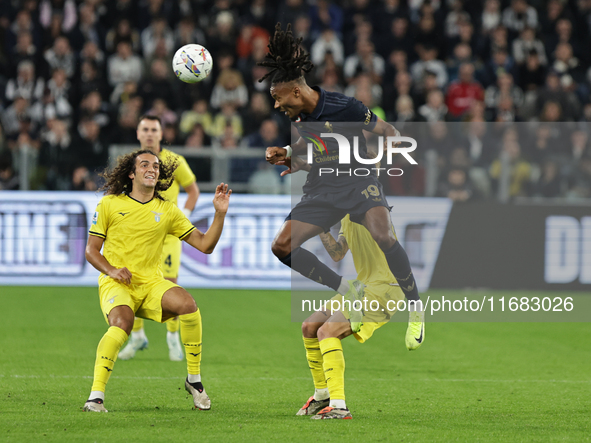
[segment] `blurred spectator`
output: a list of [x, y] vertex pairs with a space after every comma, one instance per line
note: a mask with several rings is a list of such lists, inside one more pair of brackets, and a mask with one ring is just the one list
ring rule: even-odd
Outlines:
[[326, 91], [344, 93], [341, 80], [338, 69], [324, 69], [320, 82], [319, 86]]
[[538, 54], [538, 59], [540, 64], [545, 65], [547, 64], [546, 54], [543, 42], [536, 38], [535, 29], [527, 27], [521, 31], [519, 38], [518, 38], [513, 41], [513, 50], [512, 54], [515, 61], [519, 66], [525, 63], [527, 55], [533, 51]]
[[523, 91], [513, 83], [513, 75], [503, 72], [497, 76], [497, 83], [488, 87], [485, 92], [485, 96], [484, 100], [487, 107], [490, 108], [497, 108], [500, 102], [502, 97], [507, 96], [511, 97], [513, 105], [518, 108], [523, 104], [524, 98]]
[[35, 102], [31, 107], [31, 118], [42, 125], [46, 120], [55, 118], [68, 119], [72, 116], [73, 110], [68, 99], [69, 91], [69, 82], [66, 78], [63, 70], [56, 70], [53, 75], [51, 80], [48, 82], [48, 86], [45, 90], [42, 100]]
[[474, 80], [474, 66], [470, 63], [463, 63], [460, 67], [458, 80], [451, 83], [448, 89], [446, 101], [449, 111], [452, 117], [457, 118], [461, 117], [470, 107], [473, 101], [482, 101], [484, 98], [484, 92], [481, 85]]
[[90, 171], [98, 171], [103, 169], [107, 166], [108, 154], [108, 148], [109, 144], [102, 133], [99, 124], [93, 120], [89, 119], [83, 119], [78, 126], [78, 134], [73, 140], [71, 146], [71, 153], [69, 157], [72, 164], [77, 164], [85, 166]]
[[[509, 194], [510, 197], [527, 196], [529, 191], [531, 172], [531, 165], [521, 157], [521, 149], [518, 141], [512, 140], [508, 140], [503, 143], [502, 149], [508, 157], [510, 171], [509, 173], [510, 177]], [[500, 159], [496, 159], [491, 166], [490, 171], [490, 175], [493, 180], [493, 185], [498, 187], [498, 181], [501, 175], [502, 164]]]
[[445, 103], [444, 97], [443, 93], [439, 90], [431, 90], [427, 95], [427, 102], [423, 105], [419, 107], [418, 112], [427, 122], [445, 121], [446, 116], [448, 109]]
[[246, 105], [248, 98], [248, 91], [244, 83], [243, 78], [240, 72], [234, 69], [227, 69], [221, 72], [213, 89], [210, 103], [213, 108], [219, 108], [226, 103], [230, 103], [238, 108]]
[[501, 21], [501, 13], [500, 11], [501, 5], [499, 0], [485, 0], [483, 11], [481, 17], [481, 21], [482, 31], [485, 35], [490, 33], [493, 29], [497, 28]]
[[29, 104], [29, 101], [21, 96], [17, 96], [11, 106], [8, 107], [5, 111], [0, 114], [2, 120], [2, 124], [7, 138], [14, 137], [18, 134], [20, 127], [20, 121], [27, 119], [31, 119], [31, 112]]
[[70, 32], [73, 29], [77, 22], [77, 14], [76, 5], [74, 0], [42, 0], [39, 6], [39, 21], [44, 29], [50, 28], [52, 17], [60, 17], [60, 24], [61, 32], [66, 33]]
[[33, 43], [37, 48], [41, 48], [41, 37], [38, 29], [37, 29], [29, 11], [22, 9], [17, 12], [16, 16], [6, 31], [6, 48], [10, 50], [15, 46], [19, 35], [22, 33], [28, 33], [32, 35]]
[[38, 66], [40, 62], [39, 52], [37, 47], [33, 42], [33, 38], [31, 32], [23, 31], [18, 34], [16, 44], [13, 50], [8, 53], [10, 62], [9, 71], [10, 77], [12, 77], [16, 74], [18, 74], [17, 68], [23, 60], [29, 61], [33, 63], [33, 66], [37, 65]]
[[538, 180], [534, 185], [532, 195], [536, 196], [548, 198], [558, 197], [561, 193], [562, 189], [562, 182], [559, 171], [559, 167], [557, 163], [551, 160], [544, 161], [544, 164], [541, 173], [541, 175]]
[[172, 53], [175, 44], [173, 31], [168, 26], [166, 19], [160, 16], [156, 16], [152, 20], [151, 24], [141, 32], [141, 40], [144, 59], [149, 59], [154, 52], [158, 41], [163, 40], [168, 53]]
[[74, 82], [76, 87], [71, 88], [71, 92], [72, 102], [76, 103], [81, 101], [82, 97], [92, 91], [97, 91], [103, 97], [108, 97], [108, 88], [103, 77], [101, 77], [95, 63], [87, 60], [88, 61], [83, 61], [80, 67], [80, 75], [77, 82]]
[[175, 1], [153, 0], [143, 2], [138, 2], [137, 9], [137, 15], [135, 19], [136, 24], [140, 31], [148, 27], [154, 18], [159, 17], [163, 17], [169, 25], [178, 21], [179, 13], [179, 2]]
[[[222, 147], [226, 148], [227, 147], [236, 147], [236, 145], [231, 146], [230, 138], [234, 139], [234, 143], [236, 143], [236, 138], [240, 138], [243, 133], [243, 127], [242, 119], [238, 113], [235, 105], [231, 102], [224, 102], [221, 107], [221, 111], [216, 114], [213, 119], [210, 132], [211, 136], [222, 140]], [[226, 139], [227, 144], [224, 145], [223, 139]], [[231, 131], [226, 131], [228, 127]]]
[[249, 135], [245, 139], [245, 143], [248, 147], [255, 148], [265, 148], [273, 146], [283, 146], [286, 144], [284, 139], [280, 136], [278, 123], [271, 119], [263, 121], [258, 131]]
[[546, 86], [537, 94], [536, 108], [538, 111], [538, 115], [542, 115], [543, 108], [547, 102], [555, 102], [559, 104], [562, 112], [561, 113], [565, 120], [570, 121], [574, 120], [580, 111], [580, 103], [577, 98], [572, 92], [568, 92], [564, 90], [560, 83], [560, 78], [558, 74], [551, 70], [546, 77]]
[[83, 97], [79, 107], [79, 118], [84, 119], [89, 119], [95, 121], [101, 128], [105, 128], [109, 125], [110, 121], [109, 109], [107, 104], [103, 102], [101, 95], [98, 91], [92, 91]]
[[335, 64], [338, 66], [343, 66], [344, 60], [344, 48], [342, 43], [333, 30], [329, 28], [326, 28], [312, 45], [310, 52], [312, 62], [317, 66], [323, 65], [327, 53], [331, 54]]
[[255, 25], [254, 22], [248, 19], [244, 19], [236, 44], [236, 55], [241, 59], [245, 59], [249, 57], [253, 50], [253, 42], [257, 39], [263, 39], [267, 45], [270, 37], [268, 32], [265, 29]]
[[[309, 8], [308, 3], [304, 0], [286, 0], [283, 2], [279, 2], [279, 7], [277, 17], [281, 17], [281, 21], [285, 23], [290, 23], [294, 24], [299, 17], [307, 15]], [[273, 30], [267, 30], [271, 32]]]
[[70, 132], [65, 121], [57, 119], [50, 119], [47, 123], [48, 130], [42, 137], [42, 142], [39, 154], [38, 165], [39, 168], [37, 172], [42, 188], [50, 190], [55, 190], [65, 188], [61, 184], [66, 180], [67, 172], [70, 167], [70, 162], [71, 150], [70, 152], [71, 139]]
[[591, 198], [591, 157], [587, 156], [580, 159], [577, 163], [576, 161], [574, 170], [569, 175], [567, 179], [568, 183], [568, 190], [566, 194], [566, 197], [573, 200], [586, 199]]
[[198, 123], [195, 123], [188, 136], [185, 142], [185, 147], [197, 149], [211, 146], [211, 141], [209, 137], [206, 133], [202, 125]]
[[297, 17], [292, 27], [294, 36], [298, 39], [301, 38], [302, 40], [301, 46], [308, 51], [310, 50], [313, 41], [311, 31], [311, 21], [309, 15], [304, 15]]
[[328, 0], [318, 0], [315, 5], [311, 6], [309, 13], [311, 24], [311, 32], [314, 38], [320, 35], [323, 29], [328, 28], [332, 29], [337, 35], [341, 36], [344, 22], [344, 13], [340, 6]]
[[207, 100], [201, 99], [194, 102], [191, 110], [185, 111], [182, 113], [179, 128], [185, 134], [191, 132], [196, 124], [200, 124], [206, 133], [210, 133], [212, 122], [212, 116], [208, 109]]
[[252, 0], [247, 8], [244, 12], [245, 20], [250, 21], [268, 32], [273, 32], [276, 22], [276, 6], [271, 2], [264, 0]]
[[33, 62], [29, 60], [24, 60], [19, 63], [17, 70], [17, 75], [16, 79], [12, 78], [8, 80], [6, 87], [5, 96], [7, 100], [11, 102], [19, 96], [32, 101], [40, 99], [42, 96], [44, 88], [44, 81], [42, 77], [35, 78], [35, 68]]
[[565, 15], [564, 4], [567, 3], [560, 0], [548, 0], [546, 5], [545, 12], [542, 16], [541, 21], [541, 29], [544, 34], [549, 34], [554, 31], [558, 20]]
[[174, 31], [175, 47], [179, 48], [187, 44], [197, 43], [207, 47], [207, 42], [205, 34], [200, 28], [195, 25], [195, 23], [191, 17], [183, 17]]
[[455, 202], [465, 202], [473, 198], [474, 191], [468, 179], [467, 171], [463, 168], [456, 167], [449, 169], [445, 176], [445, 181], [440, 183], [437, 194], [441, 197], [446, 197]]
[[44, 52], [44, 57], [50, 70], [58, 69], [63, 69], [65, 72], [68, 78], [70, 78], [75, 74], [76, 64], [75, 56], [66, 37], [61, 36], [56, 38], [52, 47]]
[[152, 102], [151, 107], [147, 113], [149, 115], [153, 115], [159, 117], [163, 126], [170, 124], [176, 124], [178, 118], [175, 112], [170, 109], [166, 100], [162, 98], [157, 98]]
[[520, 69], [519, 74], [520, 86], [525, 91], [535, 91], [544, 85], [546, 76], [546, 71], [540, 61], [540, 55], [535, 51], [531, 51], [527, 54], [525, 64]]
[[450, 8], [447, 13], [445, 20], [445, 33], [446, 37], [451, 38], [455, 37], [459, 35], [459, 24], [463, 22], [470, 22], [470, 16], [467, 12], [463, 10], [463, 4], [462, 0], [449, 0], [448, 4]]
[[266, 162], [262, 162], [258, 161], [256, 166], [258, 169], [248, 178], [248, 192], [254, 194], [264, 194], [275, 195], [281, 193], [281, 182], [279, 176], [272, 166]]
[[68, 35], [69, 40], [72, 46], [75, 51], [79, 51], [83, 48], [84, 43], [90, 41], [94, 43], [99, 47], [104, 47], [106, 33], [102, 25], [98, 20], [95, 11], [94, 4], [88, 2], [86, 3], [82, 3], [79, 7], [79, 19], [77, 24]]
[[77, 166], [74, 170], [72, 174], [71, 184], [70, 185], [69, 190], [76, 191], [96, 191], [97, 189], [96, 179], [90, 173], [86, 166]]
[[487, 87], [497, 82], [497, 75], [501, 72], [506, 72], [511, 74], [515, 78], [517, 71], [516, 65], [510, 56], [506, 48], [499, 47], [493, 52], [492, 57], [479, 72], [477, 76], [479, 80], [484, 87]]
[[170, 146], [182, 145], [183, 141], [179, 135], [177, 124], [169, 123], [164, 125], [162, 132], [162, 140], [163, 144]]
[[571, 45], [568, 43], [559, 43], [554, 52], [554, 61], [551, 66], [551, 69], [558, 73], [563, 79], [565, 75], [570, 76], [574, 82], [578, 83], [584, 81], [584, 72], [581, 67], [578, 59], [574, 57]]
[[117, 45], [117, 51], [114, 55], [110, 56], [107, 63], [108, 77], [109, 84], [114, 87], [120, 86], [125, 82], [139, 82], [142, 77], [142, 62], [140, 57], [132, 53], [132, 47], [129, 40], [122, 40]]
[[437, 50], [434, 46], [424, 45], [419, 52], [419, 60], [411, 65], [410, 71], [413, 81], [418, 84], [422, 82], [424, 77], [427, 72], [433, 73], [436, 75], [438, 88], [442, 89], [447, 85], [448, 77], [446, 68], [444, 62], [437, 59]]
[[357, 42], [355, 53], [346, 58], [343, 70], [345, 80], [349, 83], [360, 73], [366, 73], [370, 75], [373, 83], [379, 84], [380, 83], [385, 71], [385, 61], [381, 56], [375, 53], [373, 43], [368, 40], [361, 40]]
[[98, 70], [101, 77], [103, 72], [105, 68], [105, 54], [93, 41], [88, 41], [84, 43], [81, 53], [80, 51], [80, 63], [83, 63], [87, 61], [92, 62]]
[[129, 19], [125, 18], [121, 18], [117, 22], [115, 26], [108, 31], [105, 40], [105, 44], [106, 50], [110, 53], [115, 52], [119, 42], [122, 41], [127, 41], [131, 42], [133, 52], [137, 54], [140, 50], [141, 41], [139, 32], [134, 28], [132, 28]]
[[169, 78], [171, 70], [169, 65], [164, 60], [158, 59], [154, 59], [151, 64], [149, 77], [143, 81], [141, 83], [139, 92], [143, 98], [144, 101], [149, 107], [156, 98], [165, 99], [171, 108], [176, 109], [178, 104], [177, 101], [177, 94]]
[[5, 190], [19, 190], [19, 179], [14, 170], [12, 164], [12, 155], [10, 151], [4, 151], [0, 153], [0, 191]]
[[464, 63], [473, 63], [472, 51], [470, 47], [467, 43], [458, 43], [454, 48], [452, 57], [449, 58], [447, 62], [448, 80], [450, 82], [457, 80], [459, 74], [459, 70], [460, 66]]
[[376, 49], [381, 56], [388, 59], [393, 51], [401, 51], [409, 58], [413, 60], [417, 57], [414, 51], [414, 40], [409, 30], [409, 26], [408, 19], [404, 17], [397, 17], [392, 22], [386, 34], [380, 39]]
[[264, 121], [270, 119], [277, 119], [277, 115], [273, 113], [267, 97], [268, 94], [258, 92], [253, 94], [247, 108], [242, 113], [242, 118], [244, 127], [250, 130], [258, 130], [263, 122]]
[[220, 11], [215, 18], [215, 25], [208, 36], [208, 48], [210, 52], [214, 54], [218, 52], [226, 51], [235, 54], [236, 40], [235, 23], [235, 19], [233, 15], [230, 11]]
[[591, 155], [591, 150], [589, 144], [589, 135], [586, 131], [582, 130], [575, 130], [571, 135], [570, 139], [572, 147], [571, 148], [571, 158], [575, 163], [583, 158]]
[[511, 5], [503, 11], [502, 20], [503, 25], [509, 30], [516, 33], [522, 31], [525, 27], [529, 27], [533, 29], [536, 29], [538, 25], [538, 15], [536, 9], [528, 4], [526, 0], [511, 0]]
[[364, 73], [357, 76], [352, 82], [345, 90], [345, 95], [355, 97], [360, 90], [365, 90], [369, 92], [370, 96], [368, 100], [369, 103], [364, 103], [369, 107], [375, 106], [382, 102], [382, 97], [383, 93], [382, 88], [379, 83], [372, 82], [372, 77], [368, 73]]

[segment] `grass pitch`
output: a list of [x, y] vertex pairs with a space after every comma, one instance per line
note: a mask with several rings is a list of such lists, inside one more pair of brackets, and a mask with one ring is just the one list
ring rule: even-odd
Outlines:
[[183, 388], [186, 365], [169, 361], [164, 326], [146, 321], [150, 349], [139, 352], [134, 360], [117, 362], [107, 389], [106, 404], [109, 414], [83, 413], [81, 409], [89, 393], [96, 346], [106, 327], [99, 309], [97, 288], [0, 287], [3, 315], [0, 328], [0, 441], [33, 442], [96, 441], [100, 442], [171, 441], [410, 441], [590, 441], [591, 437], [591, 352], [588, 341], [591, 325], [587, 323], [427, 323], [425, 344], [418, 351], [408, 352], [404, 345], [405, 323], [392, 323], [382, 328], [363, 346], [351, 338], [344, 340], [347, 402], [355, 419], [344, 421], [314, 421], [307, 418], [294, 415], [313, 391], [298, 324], [290, 322], [288, 291], [191, 290], [203, 312], [204, 334], [203, 382], [212, 400], [212, 411], [195, 411]]

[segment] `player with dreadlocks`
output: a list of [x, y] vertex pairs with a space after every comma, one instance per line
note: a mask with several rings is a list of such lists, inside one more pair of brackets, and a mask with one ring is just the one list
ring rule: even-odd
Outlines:
[[[287, 217], [272, 243], [272, 251], [281, 262], [308, 278], [331, 288], [343, 296], [343, 300], [354, 302], [364, 298], [364, 285], [358, 280], [347, 281], [324, 264], [311, 252], [300, 247], [306, 240], [326, 232], [347, 215], [352, 223], [364, 226], [383, 254], [386, 270], [394, 276], [410, 303], [406, 345], [409, 350], [417, 349], [424, 340], [424, 314], [407, 254], [397, 240], [391, 223], [388, 205], [376, 175], [359, 177], [348, 173], [323, 175], [323, 171], [339, 171], [339, 146], [335, 137], [318, 138], [319, 133], [333, 133], [343, 135], [349, 140], [357, 137], [359, 155], [350, 155], [351, 170], [365, 165], [356, 158], [369, 159], [363, 131], [368, 131], [385, 137], [401, 135], [394, 127], [380, 119], [358, 100], [339, 93], [328, 92], [316, 86], [310, 87], [303, 76], [314, 68], [308, 54], [301, 46], [302, 39], [294, 39], [289, 23], [284, 32], [278, 23], [269, 45], [269, 51], [264, 61], [258, 64], [271, 69], [260, 81], [272, 77], [270, 92], [275, 102], [274, 107], [287, 115], [295, 125], [301, 137], [290, 146], [266, 148], [266, 160], [273, 164], [288, 166], [287, 173], [291, 172], [291, 156], [306, 155], [307, 139], [313, 138], [322, 143], [313, 153], [313, 157], [301, 200]], [[303, 332], [305, 348], [315, 386], [315, 393], [297, 414], [323, 419], [352, 418], [344, 397], [344, 360], [340, 338], [360, 333], [366, 313], [353, 309], [346, 312], [338, 312], [330, 317], [326, 310], [319, 311], [304, 323]]]
[[85, 257], [99, 272], [99, 296], [102, 311], [109, 327], [99, 343], [96, 355], [93, 384], [89, 398], [84, 407], [84, 411], [107, 412], [104, 406], [105, 388], [121, 347], [129, 337], [136, 316], [160, 322], [179, 316], [182, 341], [185, 347], [188, 371], [185, 388], [192, 396], [195, 408], [207, 410], [212, 406], [202, 384], [200, 372], [202, 336], [200, 312], [193, 298], [185, 289], [164, 278], [160, 264], [163, 245], [167, 234], [174, 235], [204, 253], [211, 253], [219, 240], [232, 191], [223, 183], [217, 187], [214, 199], [215, 216], [207, 232], [203, 233], [194, 227], [182, 211], [173, 203], [160, 196], [171, 184], [176, 164], [163, 164], [151, 150], [139, 150], [119, 158], [115, 169], [103, 172], [105, 195], [98, 204], [91, 224]]

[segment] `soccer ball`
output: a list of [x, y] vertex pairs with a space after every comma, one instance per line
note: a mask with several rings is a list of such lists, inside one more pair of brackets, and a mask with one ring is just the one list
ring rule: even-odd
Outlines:
[[211, 55], [205, 47], [197, 44], [188, 44], [177, 50], [172, 60], [172, 67], [177, 77], [182, 81], [186, 83], [195, 83], [204, 80], [211, 73], [213, 62]]

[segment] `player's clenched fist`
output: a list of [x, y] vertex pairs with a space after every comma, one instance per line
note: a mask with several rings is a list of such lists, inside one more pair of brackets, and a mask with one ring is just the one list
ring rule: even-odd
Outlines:
[[266, 150], [266, 161], [267, 161], [272, 164], [275, 164], [279, 161], [284, 161], [286, 157], [287, 151], [287, 149], [280, 147], [268, 147]]
[[127, 284], [131, 284], [130, 283], [132, 277], [132, 273], [125, 267], [121, 268], [116, 268], [110, 272], [108, 273], [109, 277]]
[[222, 183], [216, 187], [215, 195], [213, 201], [214, 207], [217, 212], [226, 213], [228, 209], [229, 204], [229, 200], [232, 193], [232, 190], [228, 188], [227, 184]]

